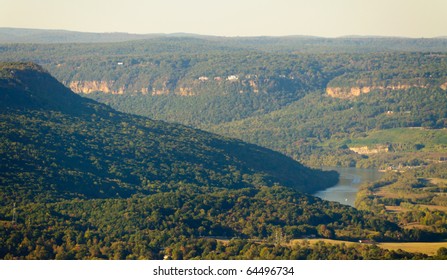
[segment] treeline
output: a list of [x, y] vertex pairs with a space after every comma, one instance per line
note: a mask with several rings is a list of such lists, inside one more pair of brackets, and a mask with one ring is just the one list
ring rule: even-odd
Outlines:
[[[268, 149], [182, 126], [119, 113], [106, 106], [78, 96], [66, 89], [40, 67], [32, 64], [3, 64], [0, 68], [1, 105], [0, 124], [2, 131], [0, 145], [1, 162], [0, 257], [10, 259], [84, 259], [88, 258], [111, 259], [141, 258], [156, 259], [180, 242], [216, 236], [277, 242], [308, 235], [349, 240], [373, 237], [378, 240], [412, 240], [412, 235], [392, 223], [373, 215], [366, 215], [350, 207], [324, 201], [305, 194], [333, 185], [338, 179], [338, 173], [309, 169], [287, 157]], [[198, 256], [191, 252], [191, 258]]]
[[17, 195], [26, 201], [39, 201], [51, 192], [51, 198], [70, 198], [127, 197], [136, 193], [150, 194], [165, 182], [180, 182], [238, 189], [249, 186], [283, 184], [310, 193], [334, 184], [338, 178], [336, 172], [326, 172], [310, 169], [278, 153], [256, 146], [233, 140], [222, 138], [203, 132], [176, 125], [172, 125], [141, 118], [125, 116], [109, 110], [110, 116], [96, 114], [85, 117], [76, 117], [57, 112], [34, 111], [25, 113], [9, 109], [2, 114], [2, 132], [0, 150], [3, 159], [1, 164], [3, 205], [14, 200]]
[[[296, 246], [291, 248], [282, 244], [294, 238], [312, 235], [328, 238], [338, 238], [338, 232], [343, 232], [342, 238], [354, 240], [370, 238], [373, 233], [375, 240], [410, 240], [410, 232], [400, 230], [395, 224], [384, 221], [382, 217], [362, 214], [353, 208], [303, 195], [283, 187], [233, 190], [191, 186], [174, 185], [161, 192], [146, 196], [136, 196], [126, 199], [67, 200], [55, 203], [29, 203], [16, 206], [10, 205], [1, 208], [0, 219], [2, 223], [0, 253], [0, 258], [14, 259], [162, 259], [166, 254], [169, 258], [178, 259], [203, 258], [207, 259], [254, 258], [269, 259], [338, 258], [411, 258], [415, 255], [389, 255], [384, 250], [365, 248], [327, 247], [338, 250], [329, 253], [323, 244], [314, 248]], [[226, 246], [211, 240], [216, 238], [231, 239], [242, 239], [247, 241], [231, 241]], [[246, 240], [261, 240], [260, 245]], [[249, 243], [250, 251], [242, 249]]]
[[[396, 73], [406, 72], [405, 76], [393, 76], [392, 85], [414, 85], [411, 79], [422, 80], [419, 84], [436, 88], [447, 81], [445, 57], [425, 54], [409, 54], [339, 55], [330, 54], [324, 55], [280, 55], [248, 53], [224, 53], [181, 58], [162, 56], [148, 61], [132, 58], [133, 61], [120, 67], [106, 58], [102, 63], [95, 57], [92, 62], [76, 60], [77, 66], [51, 66], [50, 70], [60, 80], [67, 84], [71, 81], [89, 81], [93, 80], [106, 81], [114, 81], [112, 86], [117, 91], [123, 86], [124, 95], [105, 95], [97, 94], [88, 96], [122, 111], [185, 124], [208, 129], [209, 125], [241, 120], [253, 116], [261, 116], [286, 107], [312, 92], [317, 91], [321, 94], [332, 84], [352, 73], [362, 73], [348, 84], [355, 87], [363, 72], [367, 75], [380, 75], [387, 72]], [[366, 86], [379, 86], [386, 82], [383, 75], [376, 79]], [[238, 81], [225, 81], [231, 74], [239, 77]], [[182, 90], [195, 96], [179, 96]], [[207, 77], [208, 81], [198, 81], [199, 77]], [[141, 94], [142, 89], [147, 89], [147, 94]], [[63, 75], [64, 69], [68, 69], [68, 73]], [[223, 81], [214, 81], [215, 77]], [[425, 68], [420, 68], [421, 63]]]
[[[357, 195], [356, 204], [356, 208], [381, 214], [389, 220], [404, 225], [421, 225], [424, 230], [428, 232], [437, 233], [447, 236], [447, 197], [444, 195], [447, 190], [447, 185], [442, 180], [438, 182], [428, 178], [445, 178], [447, 168], [446, 164], [438, 163], [424, 167], [406, 171], [402, 173], [398, 172], [389, 172], [379, 181], [363, 186]], [[388, 209], [396, 209], [393, 211], [388, 211]]]
[[[124, 93], [121, 95], [106, 95], [96, 94], [88, 96], [112, 106], [121, 111], [208, 129], [209, 125], [241, 120], [253, 116], [261, 116], [287, 106], [312, 92], [317, 91], [323, 93], [328, 85], [338, 86], [342, 85], [351, 86], [365, 85], [370, 86], [377, 86], [390, 83], [394, 85], [412, 84], [415, 79], [425, 86], [437, 87], [446, 82], [446, 56], [442, 53], [397, 53], [393, 52], [375, 53], [305, 53], [264, 52], [251, 48], [233, 48], [214, 41], [189, 38], [165, 38], [154, 40], [107, 44], [1, 45], [0, 59], [5, 61], [22, 60], [30, 60], [41, 64], [67, 86], [72, 82], [106, 82], [107, 91]], [[238, 78], [232, 81], [226, 79], [231, 76]]]
[[35, 70], [21, 64], [17, 67], [5, 66], [0, 81], [2, 91], [1, 120], [2, 131], [0, 149], [2, 157], [2, 205], [9, 204], [17, 196], [25, 202], [51, 201], [46, 196], [56, 199], [114, 197], [128, 197], [135, 193], [151, 194], [154, 187], [163, 183], [178, 182], [238, 189], [246, 187], [278, 184], [295, 188], [310, 193], [334, 184], [338, 178], [336, 173], [312, 170], [285, 156], [267, 149], [182, 126], [119, 113], [108, 107], [73, 94], [41, 69]]
[[447, 128], [446, 93], [443, 89], [414, 89], [381, 92], [383, 91], [378, 91], [360, 96], [354, 100], [343, 100], [331, 98], [317, 93], [310, 94], [298, 101], [280, 110], [261, 116], [211, 127], [210, 130], [223, 135], [228, 135], [282, 152], [313, 166], [330, 165], [355, 166], [363, 157], [349, 151], [347, 144], [333, 145], [323, 145], [331, 140], [341, 143], [348, 141], [341, 141], [361, 136], [364, 132], [402, 127]]
[[92, 33], [57, 30], [39, 30], [16, 28], [1, 28], [0, 42], [9, 43], [33, 43], [48, 44], [65, 43], [69, 44], [80, 43], [89, 43], [95, 46], [109, 42], [125, 42], [120, 46], [137, 46], [142, 43], [155, 45], [168, 42], [177, 43], [180, 47], [194, 41], [199, 45], [206, 46], [206, 51], [211, 47], [217, 48], [252, 49], [268, 52], [328, 53], [344, 53], [348, 52], [364, 53], [385, 51], [426, 52], [445, 52], [447, 48], [447, 40], [441, 37], [435, 38], [415, 38], [417, 39], [390, 37], [386, 38], [362, 37], [329, 38], [300, 36], [268, 37], [222, 37], [191, 34], [138, 34], [116, 33]]

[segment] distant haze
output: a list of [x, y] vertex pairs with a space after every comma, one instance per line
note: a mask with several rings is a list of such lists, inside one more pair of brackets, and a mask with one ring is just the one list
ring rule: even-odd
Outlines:
[[25, 0], [0, 0], [0, 27], [38, 28], [45, 29], [59, 29], [88, 32], [123, 32], [143, 34], [152, 33], [171, 33], [182, 32], [208, 35], [231, 36], [261, 36], [306, 35], [328, 37], [335, 37], [351, 35], [374, 36], [396, 36], [420, 38], [447, 36], [447, 0], [293, 0], [229, 0], [221, 1], [199, 0], [125, 0], [41, 0], [37, 1]]

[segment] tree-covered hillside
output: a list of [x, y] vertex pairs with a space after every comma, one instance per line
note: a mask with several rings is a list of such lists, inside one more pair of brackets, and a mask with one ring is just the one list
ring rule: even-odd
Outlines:
[[[59, 80], [76, 92], [110, 105], [117, 110], [207, 129], [211, 125], [240, 120], [254, 116], [260, 116], [282, 108], [302, 98], [310, 92], [333, 93], [337, 96], [349, 95], [351, 91], [368, 92], [375, 89], [440, 87], [446, 88], [446, 53], [430, 53], [394, 52], [379, 48], [369, 52], [362, 52], [362, 46], [375, 41], [398, 46], [397, 39], [386, 38], [366, 39], [341, 39], [333, 42], [358, 41], [357, 48], [347, 49], [343, 52], [320, 52], [316, 49], [302, 52], [298, 46], [295, 51], [278, 51], [257, 47], [272, 44], [283, 44], [293, 49], [295, 40], [314, 40], [309, 38], [224, 39], [204, 37], [177, 37], [173, 36], [128, 42], [95, 44], [4, 44], [0, 46], [0, 59], [4, 61], [33, 61], [43, 65]], [[331, 40], [321, 41], [328, 46]], [[413, 45], [424, 42], [416, 40]], [[445, 52], [447, 48], [440, 48]]]
[[48, 190], [58, 198], [84, 197], [88, 198], [117, 196], [126, 197], [136, 193], [152, 193], [151, 186], [171, 182], [231, 188], [239, 188], [263, 184], [268, 185], [279, 184], [307, 192], [313, 192], [337, 181], [335, 174], [309, 169], [281, 154], [256, 146], [178, 125], [122, 114], [96, 102], [75, 95], [35, 64], [2, 64], [1, 69], [2, 149], [2, 180], [5, 185], [3, 205], [10, 203], [18, 189], [22, 189], [29, 196], [46, 196]]
[[[380, 240], [432, 240], [440, 237], [409, 230], [402, 230], [396, 224], [340, 204], [327, 202], [298, 191], [313, 191], [333, 183], [336, 178], [335, 173], [312, 170], [278, 153], [256, 146], [186, 127], [120, 113], [106, 106], [78, 96], [63, 86], [38, 65], [2, 63], [0, 69], [1, 126], [1, 153], [0, 258], [12, 259], [160, 259], [164, 257], [176, 259], [204, 258], [208, 259], [229, 258], [324, 258], [329, 256], [318, 248], [287, 247], [284, 242], [290, 239], [309, 235], [350, 240], [369, 238]], [[352, 248], [348, 258], [423, 258], [428, 256], [408, 254], [393, 254], [388, 251], [372, 251], [368, 248]], [[234, 238], [246, 240], [232, 241], [226, 246], [214, 240], [219, 237], [225, 239]], [[251, 253], [246, 252], [245, 246], [252, 246]]]
[[[377, 91], [366, 94], [352, 100], [336, 99], [316, 93], [310, 94], [298, 101], [280, 110], [262, 116], [248, 118], [243, 120], [212, 127], [211, 130], [224, 135], [229, 135], [276, 150], [280, 151], [314, 166], [329, 165], [354, 166], [358, 163], [362, 166], [373, 166], [382, 168], [388, 163], [363, 163], [368, 156], [356, 154], [348, 148], [358, 145], [355, 140], [366, 136], [371, 132], [381, 130], [416, 127], [428, 129], [441, 129], [447, 127], [447, 91], [440, 89], [411, 89], [393, 91]], [[435, 150], [428, 150], [446, 154], [446, 142]], [[429, 148], [432, 139], [428, 138], [415, 144], [425, 144]], [[392, 142], [385, 140], [377, 144], [388, 145], [398, 144], [399, 141]], [[439, 132], [446, 134], [445, 129]], [[405, 133], [412, 133], [410, 129]], [[418, 158], [422, 160], [424, 156]]]
[[[167, 36], [148, 40], [115, 43], [91, 44], [1, 44], [0, 60], [29, 60], [41, 63], [68, 87], [84, 96], [109, 105], [119, 111], [187, 125], [236, 138], [273, 149], [313, 166], [330, 165], [383, 167], [390, 164], [389, 159], [372, 159], [349, 150], [349, 142], [374, 130], [415, 127], [440, 129], [446, 127], [447, 58], [444, 47], [437, 52], [429, 52], [432, 41], [383, 38], [348, 38], [326, 42], [326, 48], [336, 42], [342, 47], [344, 40], [358, 46], [341, 51], [300, 51], [295, 42], [316, 42], [314, 38], [245, 38], [175, 37]], [[398, 50], [404, 43], [428, 52], [408, 52], [406, 48]], [[415, 157], [408, 158], [404, 155], [402, 160], [392, 161], [398, 163], [414, 162]], [[266, 47], [270, 45], [286, 46], [288, 51]], [[425, 161], [434, 155], [417, 155]], [[383, 48], [378, 48], [377, 42], [383, 43]], [[367, 41], [372, 49], [366, 51]], [[383, 143], [390, 146], [398, 143]], [[391, 45], [395, 47], [386, 50]]]

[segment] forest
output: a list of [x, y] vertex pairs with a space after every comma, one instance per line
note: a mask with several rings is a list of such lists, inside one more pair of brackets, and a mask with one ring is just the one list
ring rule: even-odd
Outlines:
[[432, 164], [424, 168], [419, 168], [402, 172], [391, 172], [386, 174], [380, 181], [370, 184], [364, 185], [357, 195], [356, 208], [362, 210], [367, 210], [376, 213], [380, 213], [390, 221], [393, 221], [407, 228], [416, 228], [423, 229], [430, 232], [447, 232], [447, 198], [446, 194], [447, 186], [447, 166], [444, 162], [443, 164]]
[[[119, 111], [187, 125], [238, 139], [272, 149], [310, 166], [356, 166], [382, 168], [392, 165], [409, 165], [419, 157], [426, 164], [432, 156], [432, 150], [422, 149], [417, 157], [405, 153], [398, 155], [400, 159], [394, 160], [360, 155], [350, 150], [350, 142], [373, 131], [417, 127], [428, 129], [441, 129], [446, 127], [447, 56], [444, 51], [432, 52], [428, 44], [425, 51], [411, 52], [405, 49], [397, 50], [378, 49], [337, 52], [283, 51], [265, 48], [267, 42], [252, 45], [241, 39], [237, 48], [231, 43], [208, 38], [172, 37], [128, 42], [95, 44], [5, 44], [1, 46], [0, 59], [7, 61], [30, 60], [44, 65], [56, 78], [81, 95], [109, 105]], [[446, 157], [446, 148], [438, 147], [437, 151]], [[392, 44], [393, 40], [377, 39]], [[385, 145], [397, 145], [400, 143], [381, 143]]]
[[[410, 229], [404, 230], [394, 223], [340, 204], [324, 201], [298, 191], [314, 192], [316, 187], [334, 184], [337, 174], [309, 169], [286, 157], [266, 149], [181, 126], [120, 113], [108, 107], [73, 94], [36, 64], [7, 64], [1, 66], [2, 112], [2, 167], [1, 244], [0, 249], [1, 257], [9, 259], [159, 259], [167, 256], [174, 259], [191, 258], [271, 258], [304, 257], [302, 250], [315, 251], [315, 255], [305, 258], [318, 258], [322, 256], [319, 248], [290, 247], [284, 244], [287, 240], [309, 235], [348, 240], [371, 238], [378, 240], [430, 240], [443, 237]], [[236, 240], [254, 251], [245, 257], [214, 241], [217, 237]], [[353, 248], [349, 258], [374, 258], [367, 248]], [[420, 255], [397, 254], [396, 258], [428, 258]], [[257, 245], [253, 240], [261, 240], [263, 245]], [[379, 249], [378, 254], [389, 254]]]
[[[186, 38], [172, 37], [128, 42], [95, 44], [5, 44], [1, 45], [0, 60], [29, 60], [42, 64], [59, 80], [80, 94], [111, 106], [119, 111], [187, 125], [245, 141], [278, 151], [309, 166], [351, 166], [383, 168], [393, 165], [412, 165], [419, 157], [425, 165], [431, 158], [433, 151], [425, 149], [417, 156], [402, 153], [395, 159], [361, 155], [351, 151], [349, 142], [376, 130], [417, 127], [429, 129], [441, 129], [446, 127], [447, 62], [445, 52], [430, 52], [430, 46], [420, 52], [410, 52], [404, 49], [396, 51], [378, 49], [360, 52], [298, 52], [242, 47], [207, 38]], [[439, 156], [446, 156], [446, 148], [438, 147]], [[356, 91], [365, 93], [356, 96], [351, 95]], [[397, 145], [400, 143], [381, 143], [385, 145]], [[259, 42], [258, 47], [268, 44]]]
[[[371, 245], [292, 243], [293, 239], [315, 237], [351, 241], [362, 239], [377, 241], [438, 241], [446, 238], [443, 167], [433, 163], [447, 157], [446, 129], [447, 121], [447, 61], [445, 40], [436, 41], [387, 39], [344, 39], [328, 41], [309, 38], [263, 38], [239, 39], [179, 37], [173, 36], [134, 41], [86, 44], [76, 43], [0, 43], [0, 66], [1, 152], [0, 258], [7, 259], [417, 259], [446, 259], [447, 251], [442, 248], [434, 256], [384, 249]], [[316, 198], [310, 194], [337, 183], [338, 173], [318, 170], [319, 166], [353, 166], [397, 169], [372, 186], [365, 186], [359, 194], [357, 209]], [[354, 152], [356, 146], [374, 150], [378, 145], [386, 147], [387, 153], [373, 155]], [[403, 141], [401, 135], [413, 135], [412, 141]], [[442, 181], [422, 180], [434, 177]]]
[[[160, 251], [187, 239], [220, 236], [232, 238], [271, 240], [278, 230], [287, 239], [309, 234], [346, 239], [365, 238], [370, 235], [382, 240], [398, 240], [404, 236], [413, 239], [413, 231], [403, 232], [396, 224], [381, 221], [378, 217], [366, 216], [352, 208], [314, 198], [307, 194], [334, 184], [338, 178], [336, 173], [310, 169], [287, 157], [267, 149], [182, 126], [120, 113], [106, 106], [76, 95], [59, 83], [38, 65], [6, 63], [1, 65], [0, 71], [2, 140], [1, 145], [1, 171], [2, 200], [0, 216], [2, 232], [1, 257], [6, 258], [51, 259], [56, 258], [160, 258]], [[143, 251], [131, 253], [127, 247], [134, 238], [143, 238]], [[84, 251], [96, 242], [103, 251], [94, 253]]]

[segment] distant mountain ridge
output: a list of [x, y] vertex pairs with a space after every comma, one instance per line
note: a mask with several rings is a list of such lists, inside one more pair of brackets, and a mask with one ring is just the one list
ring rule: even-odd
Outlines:
[[33, 29], [15, 28], [0, 28], [0, 43], [94, 43], [117, 42], [152, 38], [160, 36], [162, 34], [148, 34], [144, 35], [140, 34], [134, 34], [115, 32], [117, 33], [96, 33], [61, 30]]
[[[374, 39], [351, 39], [329, 41], [329, 47], [325, 48], [323, 39], [313, 38], [255, 38], [224, 38], [220, 41], [201, 38], [170, 37], [118, 43], [96, 44], [0, 44], [0, 61], [33, 61], [42, 65], [59, 80], [76, 92], [124, 112], [187, 125], [236, 138], [281, 152], [311, 166], [339, 165], [350, 166], [360, 164], [364, 160], [356, 155], [350, 155], [343, 144], [338, 147], [318, 147], [321, 143], [334, 137], [347, 137], [352, 133], [360, 133], [373, 129], [385, 129], [401, 127], [445, 128], [445, 94], [447, 87], [447, 40], [403, 39], [382, 38]], [[406, 42], [415, 49], [431, 50], [434, 40], [446, 45], [441, 52], [425, 52], [391, 51], [386, 49]], [[352, 42], [352, 48], [345, 48], [344, 42]], [[346, 159], [334, 156], [334, 149]], [[318, 161], [313, 157], [316, 153], [320, 155]]]
[[283, 50], [301, 50], [305, 47], [313, 46], [317, 47], [309, 50], [316, 51], [321, 47], [339, 51], [344, 48], [353, 49], [375, 50], [416, 51], [445, 51], [447, 43], [447, 36], [441, 36], [433, 38], [417, 38], [374, 36], [361, 36], [353, 35], [331, 38], [298, 35], [280, 36], [229, 37], [209, 35], [203, 35], [188, 33], [176, 33], [166, 34], [162, 33], [142, 34], [136, 34], [121, 32], [106, 33], [94, 32], [85, 32], [62, 30], [18, 28], [0, 27], [0, 43], [36, 43], [40, 44], [65, 43], [108, 43], [173, 37], [182, 38], [196, 38], [219, 42], [228, 46], [267, 50], [273, 47]]

